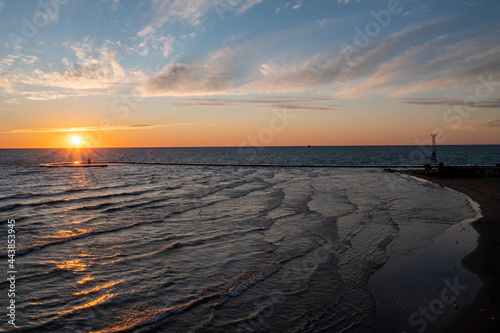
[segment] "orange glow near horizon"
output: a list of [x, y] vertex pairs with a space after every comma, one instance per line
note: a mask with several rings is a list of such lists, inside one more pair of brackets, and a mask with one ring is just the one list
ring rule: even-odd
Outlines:
[[[395, 145], [415, 145], [424, 140], [430, 140], [428, 128], [433, 128], [432, 124], [428, 125], [424, 124], [418, 128], [403, 128], [392, 131], [388, 124], [377, 126], [358, 126], [354, 128], [349, 126], [349, 121], [340, 119], [336, 122], [324, 120], [320, 125], [306, 117], [296, 120], [281, 131], [274, 132], [269, 137], [269, 121], [221, 124], [208, 125], [203, 123], [189, 124], [167, 127], [127, 130], [121, 129], [113, 130], [64, 132], [60, 131], [20, 133], [6, 133], [0, 134], [1, 148], [47, 148], [51, 149], [62, 148], [81, 150], [99, 148], [168, 147], [229, 147], [252, 146], [256, 143], [261, 146], [308, 146]], [[456, 131], [445, 129], [447, 139], [437, 144], [499, 144], [492, 138], [499, 137], [496, 128], [489, 128], [480, 132], [472, 131]], [[267, 139], [262, 142], [259, 136]]]

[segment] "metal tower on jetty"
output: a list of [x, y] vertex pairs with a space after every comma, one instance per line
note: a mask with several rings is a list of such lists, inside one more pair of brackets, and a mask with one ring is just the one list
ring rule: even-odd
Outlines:
[[438, 134], [430, 134], [432, 138], [432, 142], [431, 153], [430, 161], [431, 165], [436, 163], [437, 162], [436, 153], [436, 144], [435, 139], [437, 135]]

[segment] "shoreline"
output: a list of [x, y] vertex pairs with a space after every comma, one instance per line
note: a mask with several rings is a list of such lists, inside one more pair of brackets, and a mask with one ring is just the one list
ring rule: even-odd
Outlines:
[[478, 276], [483, 284], [477, 291], [471, 303], [461, 308], [457, 320], [443, 331], [448, 332], [489, 332], [500, 331], [500, 197], [500, 177], [484, 177], [480, 178], [464, 177], [447, 178], [436, 176], [425, 175], [423, 171], [404, 172], [405, 173], [449, 188], [463, 193], [479, 204], [483, 217], [471, 223], [471, 225], [479, 235], [477, 241], [477, 248], [460, 260], [463, 266], [468, 270]]

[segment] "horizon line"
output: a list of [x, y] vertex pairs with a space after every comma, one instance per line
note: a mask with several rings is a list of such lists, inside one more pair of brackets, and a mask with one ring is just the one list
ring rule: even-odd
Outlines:
[[[417, 147], [422, 146], [429, 146], [433, 145], [430, 143], [425, 145], [411, 144], [364, 144], [342, 145], [296, 145], [274, 146], [148, 146], [126, 147], [0, 147], [1, 150], [12, 149], [80, 149], [84, 150], [89, 149], [156, 149], [181, 148], [251, 148], [292, 148], [303, 147], [307, 148], [322, 147], [396, 147], [413, 146]], [[437, 146], [500, 146], [500, 143], [486, 143], [484, 144], [437, 144]]]

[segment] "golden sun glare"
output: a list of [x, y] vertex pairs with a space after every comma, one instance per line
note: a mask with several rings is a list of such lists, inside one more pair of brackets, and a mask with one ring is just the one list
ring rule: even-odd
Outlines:
[[75, 145], [80, 145], [82, 142], [81, 138], [78, 136], [74, 136], [71, 138], [71, 142]]

